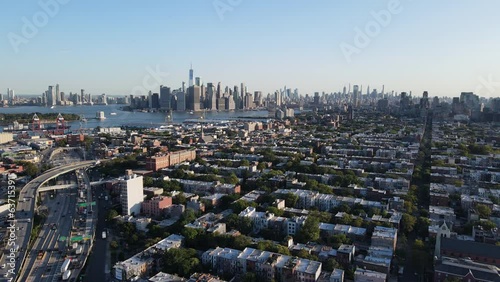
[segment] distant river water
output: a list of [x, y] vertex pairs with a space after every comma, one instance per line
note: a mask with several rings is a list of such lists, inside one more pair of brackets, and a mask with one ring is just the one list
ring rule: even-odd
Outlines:
[[[142, 127], [157, 127], [165, 123], [166, 113], [158, 112], [133, 112], [120, 110], [124, 105], [112, 104], [114, 105], [97, 105], [89, 106], [85, 105], [69, 106], [57, 106], [52, 109], [48, 107], [32, 106], [25, 106], [4, 108], [0, 108], [0, 113], [52, 113], [71, 114], [84, 115], [87, 120], [86, 128], [105, 127], [133, 126]], [[255, 118], [255, 119], [268, 117], [268, 111], [243, 111], [223, 112], [207, 111], [205, 114], [205, 119], [224, 120], [230, 120], [242, 117]], [[196, 119], [201, 117], [203, 113], [199, 112], [192, 114], [188, 112], [173, 112], [173, 123], [181, 123], [187, 119]], [[106, 119], [102, 120], [95, 119], [97, 111], [104, 111]], [[69, 123], [72, 130], [78, 129], [80, 125], [79, 121], [74, 121]], [[116, 113], [116, 115], [111, 115], [111, 113]], [[5, 124], [0, 129], [2, 131]]]

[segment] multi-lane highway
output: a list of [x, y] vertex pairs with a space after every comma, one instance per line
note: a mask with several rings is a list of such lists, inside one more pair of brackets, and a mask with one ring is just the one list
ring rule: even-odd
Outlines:
[[20, 192], [19, 199], [16, 209], [15, 219], [16, 237], [15, 243], [17, 248], [16, 257], [13, 268], [9, 268], [12, 264], [7, 264], [12, 261], [7, 256], [9, 250], [4, 250], [4, 255], [0, 265], [6, 265], [5, 268], [0, 269], [0, 278], [6, 281], [24, 281], [17, 278], [22, 275], [20, 272], [21, 266], [25, 259], [30, 237], [31, 231], [33, 227], [33, 221], [38, 193], [37, 189], [49, 180], [72, 171], [94, 165], [96, 161], [85, 161], [54, 168], [37, 177], [24, 186]]
[[[58, 276], [62, 257], [67, 246], [67, 242], [58, 240], [61, 236], [68, 237], [71, 227], [71, 219], [74, 212], [76, 201], [76, 188], [69, 190], [63, 190], [57, 193], [56, 197], [52, 199], [46, 196], [43, 202], [48, 209], [49, 215], [33, 245], [32, 249], [27, 254], [23, 268], [19, 277], [19, 281], [51, 281]], [[43, 252], [41, 257], [38, 257], [39, 251]]]

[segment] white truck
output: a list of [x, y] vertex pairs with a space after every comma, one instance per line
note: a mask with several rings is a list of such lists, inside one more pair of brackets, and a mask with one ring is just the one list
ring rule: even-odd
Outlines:
[[106, 235], [107, 237], [106, 231], [102, 231], [102, 239], [106, 239]]
[[68, 280], [71, 276], [71, 270], [67, 270], [63, 273], [62, 278], [63, 282], [64, 281]]
[[70, 265], [71, 260], [69, 259], [65, 259], [65, 261], [64, 261], [62, 266], [61, 267], [61, 273], [65, 273], [68, 269]]

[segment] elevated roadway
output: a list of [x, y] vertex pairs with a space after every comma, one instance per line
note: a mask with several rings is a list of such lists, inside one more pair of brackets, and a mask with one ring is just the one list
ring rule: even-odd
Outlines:
[[19, 278], [23, 274], [19, 272], [25, 260], [32, 230], [36, 204], [38, 197], [39, 187], [49, 181], [49, 180], [78, 169], [88, 168], [96, 164], [96, 161], [84, 161], [54, 168], [37, 177], [25, 185], [22, 189], [19, 196], [19, 201], [16, 208], [15, 220], [12, 222], [16, 229], [15, 234], [16, 234], [14, 250], [15, 258], [10, 258], [10, 248], [5, 250], [0, 263], [4, 268], [0, 269], [0, 278], [4, 281], [20, 281]]

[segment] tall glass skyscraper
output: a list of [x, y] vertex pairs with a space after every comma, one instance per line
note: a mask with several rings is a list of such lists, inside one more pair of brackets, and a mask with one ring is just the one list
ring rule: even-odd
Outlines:
[[194, 84], [194, 73], [192, 68], [192, 64], [191, 63], [191, 67], [189, 71], [189, 87], [193, 86]]

